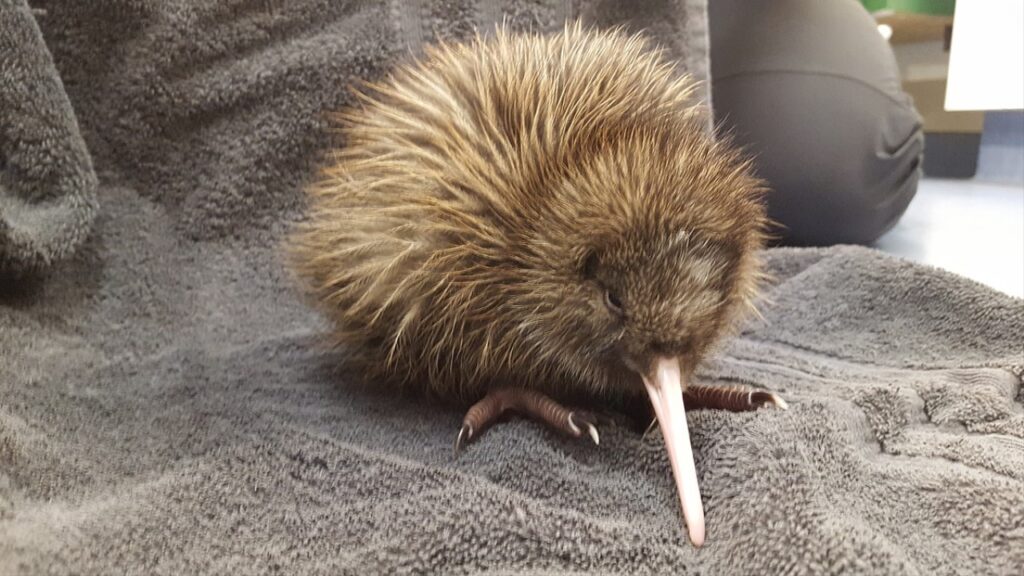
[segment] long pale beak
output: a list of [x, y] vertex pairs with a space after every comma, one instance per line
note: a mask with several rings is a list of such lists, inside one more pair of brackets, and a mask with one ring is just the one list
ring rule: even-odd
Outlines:
[[678, 358], [659, 358], [656, 363], [653, 376], [644, 375], [643, 379], [663, 435], [681, 503], [683, 516], [688, 529], [690, 541], [699, 548], [703, 543], [705, 538], [704, 511], [699, 489], [695, 465], [689, 435], [682, 393], [683, 383]]

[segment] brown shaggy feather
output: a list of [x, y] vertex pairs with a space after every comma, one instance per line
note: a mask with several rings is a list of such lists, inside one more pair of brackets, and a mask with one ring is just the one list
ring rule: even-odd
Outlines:
[[361, 105], [339, 115], [348, 145], [336, 151], [320, 182], [310, 189], [310, 214], [289, 240], [290, 263], [310, 294], [335, 324], [335, 342], [360, 353], [375, 380], [411, 385], [461, 403], [479, 399], [491, 385], [522, 385], [560, 396], [569, 394], [608, 399], [645, 393], [635, 367], [655, 353], [678, 353], [690, 371], [751, 303], [759, 280], [758, 252], [764, 242], [765, 214], [760, 199], [762, 187], [739, 152], [705, 132], [706, 111], [691, 101], [694, 85], [637, 36], [585, 30], [576, 24], [553, 36], [500, 33], [467, 44], [432, 47], [421, 61], [406, 65], [361, 94]]

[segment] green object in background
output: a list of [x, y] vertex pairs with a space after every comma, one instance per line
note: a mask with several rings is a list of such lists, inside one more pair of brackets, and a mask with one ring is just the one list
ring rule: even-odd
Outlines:
[[908, 13], [941, 16], [953, 16], [956, 0], [861, 0], [865, 8], [871, 13], [882, 11], [890, 11], [898, 13]]

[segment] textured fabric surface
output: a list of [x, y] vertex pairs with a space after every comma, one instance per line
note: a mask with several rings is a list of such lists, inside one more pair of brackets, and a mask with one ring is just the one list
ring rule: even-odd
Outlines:
[[32, 12], [24, 0], [0, 0], [0, 276], [18, 277], [48, 269], [55, 262], [70, 256], [87, 237], [97, 208], [95, 196], [97, 180], [69, 101]]
[[[600, 447], [564, 438], [522, 419], [494, 428], [456, 460], [451, 449], [462, 415], [452, 409], [353, 386], [337, 355], [316, 345], [326, 326], [298, 297], [278, 258], [277, 239], [300, 205], [299, 187], [326, 141], [320, 111], [342, 104], [352, 78], [377, 75], [410, 46], [509, 14], [519, 25], [553, 22], [567, 13], [622, 19], [626, 3], [417, 2], [415, 14], [400, 10], [405, 2], [67, 2], [42, 3], [39, 21], [99, 167], [101, 211], [86, 245], [47, 277], [0, 284], [0, 574], [363, 574], [390, 573], [1017, 574], [1024, 561], [1024, 401], [1019, 376], [1007, 369], [1022, 363], [1024, 304], [964, 279], [862, 249], [776, 250], [768, 256], [775, 278], [763, 321], [753, 322], [700, 371], [701, 380], [765, 386], [786, 395], [792, 409], [750, 413], [694, 412], [690, 423], [707, 513], [708, 543], [698, 551], [686, 544], [670, 471], [658, 435], [644, 441], [628, 426], [605, 426]], [[689, 2], [634, 2], [634, 17], [672, 31], [681, 51], [690, 41]]]

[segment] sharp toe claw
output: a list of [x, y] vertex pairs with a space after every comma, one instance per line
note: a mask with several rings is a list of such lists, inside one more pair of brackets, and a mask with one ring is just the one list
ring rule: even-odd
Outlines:
[[783, 410], [788, 410], [789, 406], [787, 402], [783, 398], [773, 393], [771, 395], [771, 403], [777, 408]]
[[645, 441], [647, 437], [655, 428], [657, 424], [657, 420], [658, 419], [654, 418], [643, 433], [641, 437], [641, 442]]
[[577, 436], [582, 433], [575, 421], [575, 414], [570, 413], [568, 417], [568, 424], [573, 434]]
[[768, 406], [770, 406], [776, 409], [787, 410], [789, 407], [788, 403], [781, 397], [774, 393], [766, 391], [758, 391], [752, 396], [751, 405], [757, 408]]
[[471, 426], [467, 424], [463, 424], [460, 430], [457, 438], [454, 447], [456, 455], [461, 451], [464, 440], [468, 441], [472, 438], [473, 430]]
[[586, 428], [589, 436], [594, 441], [595, 445], [599, 445], [600, 439], [598, 431], [594, 424], [590, 420], [592, 419], [588, 416], [582, 416], [574, 412], [569, 414], [568, 421], [569, 425], [574, 434], [578, 436], [582, 436], [582, 431], [577, 423], [578, 419]]

